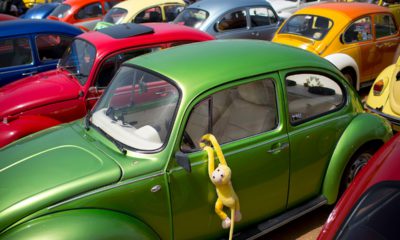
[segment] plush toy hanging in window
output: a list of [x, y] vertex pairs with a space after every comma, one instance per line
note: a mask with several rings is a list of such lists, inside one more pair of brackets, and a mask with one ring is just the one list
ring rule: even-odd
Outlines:
[[[226, 229], [230, 227], [229, 238], [231, 240], [233, 235], [234, 223], [240, 221], [242, 216], [240, 210], [239, 200], [233, 188], [231, 181], [231, 170], [228, 166], [221, 149], [215, 137], [211, 134], [207, 134], [202, 137], [200, 145], [208, 154], [208, 171], [210, 179], [215, 186], [218, 197], [215, 206], [215, 211], [222, 221], [222, 227]], [[214, 163], [215, 165], [214, 156], [214, 150], [215, 150], [220, 163], [215, 170]], [[223, 210], [224, 206], [229, 207], [231, 211], [231, 217], [230, 219]]]

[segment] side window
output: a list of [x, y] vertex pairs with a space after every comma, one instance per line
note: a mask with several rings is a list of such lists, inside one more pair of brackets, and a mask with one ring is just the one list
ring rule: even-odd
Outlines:
[[36, 44], [39, 56], [40, 61], [55, 60], [61, 58], [63, 54], [66, 49], [70, 44], [72, 42], [73, 38], [68, 36], [64, 36], [53, 34], [42, 34], [36, 36]]
[[161, 22], [162, 20], [161, 10], [160, 7], [151, 7], [153, 8], [149, 8], [141, 12], [137, 15], [133, 21], [134, 23], [138, 23], [155, 22]]
[[16, 66], [30, 64], [33, 62], [31, 45], [30, 44], [29, 38], [16, 38], [13, 39], [0, 40], [0, 68]]
[[266, 79], [229, 88], [215, 93], [195, 106], [191, 113], [185, 129], [181, 147], [183, 151], [191, 151], [199, 149], [199, 142], [202, 136], [207, 133], [214, 134], [220, 143], [226, 143], [259, 134], [274, 129], [277, 125], [276, 92], [275, 85], [272, 79]]
[[249, 9], [249, 13], [251, 24], [252, 27], [263, 26], [273, 24], [277, 22], [277, 19], [273, 12], [269, 9], [265, 7], [259, 7], [257, 8], [251, 8]]
[[100, 68], [97, 78], [95, 82], [95, 86], [99, 89], [103, 89], [107, 87], [109, 83], [112, 79], [122, 63], [132, 58], [161, 49], [161, 48], [154, 47], [152, 48], [140, 49], [118, 54], [107, 59], [104, 62]]
[[164, 5], [164, 10], [167, 23], [168, 22], [173, 21], [179, 13], [183, 11], [184, 7], [180, 5], [166, 5], [165, 7]]
[[76, 19], [81, 19], [92, 18], [100, 16], [102, 16], [102, 7], [100, 3], [94, 3], [86, 6], [79, 10], [79, 12], [75, 15]]
[[238, 10], [240, 11], [231, 12], [224, 15], [222, 19], [221, 19], [216, 27], [217, 31], [223, 32], [221, 31], [223, 31], [235, 29], [245, 28], [247, 27], [246, 12], [245, 10]]
[[392, 35], [397, 32], [396, 26], [393, 19], [390, 15], [386, 14], [387, 15], [381, 14], [377, 14], [374, 18], [375, 26], [374, 24], [375, 28], [376, 38], [379, 38]]
[[344, 42], [347, 43], [351, 43], [365, 41], [370, 40], [372, 39], [372, 35], [371, 18], [369, 17], [365, 17], [360, 19], [359, 19], [350, 25], [344, 34]]
[[311, 73], [302, 73], [300, 74], [294, 74], [286, 77], [286, 84], [288, 104], [290, 122], [293, 124], [299, 123], [316, 116], [330, 112], [335, 109], [340, 107], [341, 103], [344, 101], [343, 92], [338, 83], [327, 77], [322, 75]]

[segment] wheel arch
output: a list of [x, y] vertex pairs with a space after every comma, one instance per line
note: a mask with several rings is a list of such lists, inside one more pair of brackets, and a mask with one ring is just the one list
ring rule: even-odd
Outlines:
[[68, 239], [159, 239], [159, 237], [149, 226], [137, 219], [125, 214], [108, 210], [94, 209], [79, 209], [75, 210], [70, 210], [54, 213], [39, 217], [23, 223], [7, 230], [8, 231], [2, 233], [2, 238], [11, 239]]
[[[373, 145], [378, 144], [377, 148], [378, 148], [391, 138], [392, 134], [393, 134], [389, 123], [384, 119], [378, 116], [366, 113], [361, 114], [356, 116], [343, 133], [338, 142], [332, 155], [326, 171], [325, 177], [322, 186], [322, 193], [328, 200], [328, 204], [333, 204], [337, 199], [343, 173], [349, 161], [360, 149]], [[367, 131], [364, 129], [371, 129], [371, 131]]]
[[352, 71], [355, 75], [355, 79], [356, 83], [354, 87], [358, 90], [360, 89], [360, 75], [358, 65], [356, 61], [350, 56], [346, 54], [340, 53], [336, 53], [323, 57], [326, 59], [336, 66], [342, 73], [344, 70], [348, 70]]

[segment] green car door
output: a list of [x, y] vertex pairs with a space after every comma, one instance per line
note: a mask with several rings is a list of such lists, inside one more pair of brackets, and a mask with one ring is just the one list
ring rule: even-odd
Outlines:
[[242, 220], [236, 225], [239, 227], [251, 224], [283, 211], [286, 209], [289, 178], [289, 144], [284, 123], [281, 119], [282, 113], [282, 101], [278, 101], [281, 97], [280, 84], [277, 73], [227, 84], [202, 95], [188, 109], [182, 128], [182, 139], [176, 148], [190, 159], [191, 173], [176, 165], [170, 169], [170, 190], [175, 239], [186, 239], [196, 236], [204, 238], [214, 238], [222, 233], [221, 221], [214, 211], [214, 207], [217, 197], [214, 186], [209, 180], [207, 165], [207, 155], [199, 146], [199, 140], [205, 133], [212, 133], [220, 143], [228, 164], [232, 171], [232, 180], [233, 186], [239, 198], [242, 215]]

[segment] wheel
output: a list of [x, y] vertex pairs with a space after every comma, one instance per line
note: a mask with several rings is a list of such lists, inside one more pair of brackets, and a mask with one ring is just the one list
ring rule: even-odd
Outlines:
[[366, 165], [368, 161], [372, 156], [375, 151], [373, 150], [375, 149], [360, 149], [350, 160], [347, 165], [342, 177], [340, 188], [340, 195], [344, 194], [343, 193], [349, 186], [361, 169]]

